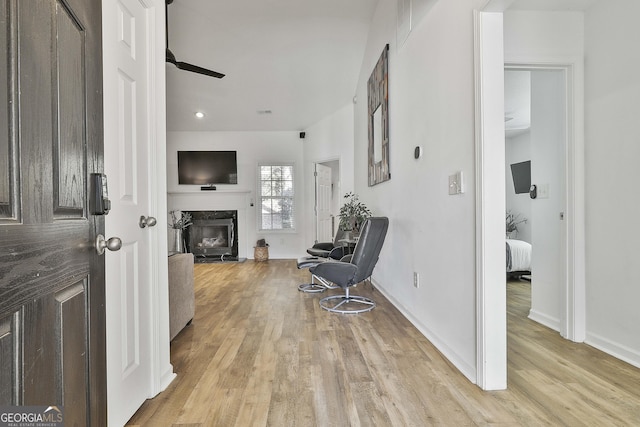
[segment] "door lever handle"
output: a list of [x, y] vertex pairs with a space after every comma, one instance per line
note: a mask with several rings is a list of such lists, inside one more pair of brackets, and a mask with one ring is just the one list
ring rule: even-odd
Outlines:
[[101, 255], [104, 253], [105, 249], [112, 251], [118, 251], [122, 246], [122, 240], [117, 237], [113, 237], [107, 240], [105, 238], [103, 235], [99, 234], [96, 239], [96, 243], [95, 247], [98, 254]]
[[156, 226], [157, 222], [156, 218], [149, 216], [151, 217], [145, 217], [144, 215], [140, 217], [139, 224], [140, 228], [151, 227]]

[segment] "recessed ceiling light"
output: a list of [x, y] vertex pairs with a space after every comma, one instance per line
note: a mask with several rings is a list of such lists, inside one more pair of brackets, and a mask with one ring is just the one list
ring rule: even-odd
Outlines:
[[195, 113], [195, 117], [200, 119], [204, 118], [205, 114], [203, 112], [199, 111]]

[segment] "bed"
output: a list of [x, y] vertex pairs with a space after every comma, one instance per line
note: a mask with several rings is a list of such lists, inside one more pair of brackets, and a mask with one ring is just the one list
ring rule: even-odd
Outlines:
[[531, 274], [531, 245], [527, 242], [515, 239], [506, 239], [506, 272], [512, 274]]

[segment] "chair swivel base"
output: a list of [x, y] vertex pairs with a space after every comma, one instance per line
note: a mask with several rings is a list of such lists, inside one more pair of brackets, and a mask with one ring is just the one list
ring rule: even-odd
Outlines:
[[370, 298], [359, 296], [350, 296], [348, 293], [344, 295], [338, 295], [328, 296], [320, 300], [319, 303], [322, 308], [328, 311], [336, 313], [353, 314], [361, 313], [370, 311], [376, 307], [376, 303]]
[[298, 286], [298, 290], [302, 292], [311, 293], [320, 293], [325, 291], [326, 287], [321, 284], [311, 283], [307, 283], [305, 284], [301, 284]]
[[298, 288], [299, 291], [309, 293], [320, 293], [327, 289], [335, 289], [339, 286], [333, 284], [322, 278], [318, 276], [312, 274], [312, 278], [311, 283], [303, 284], [299, 285]]

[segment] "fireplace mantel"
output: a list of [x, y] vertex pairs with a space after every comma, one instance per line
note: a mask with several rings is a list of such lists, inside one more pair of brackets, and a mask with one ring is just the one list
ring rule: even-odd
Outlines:
[[255, 230], [256, 213], [256, 209], [252, 195], [252, 191], [244, 189], [225, 190], [221, 190], [182, 192], [168, 192], [167, 207], [169, 211], [173, 210], [190, 211], [216, 211], [233, 210], [237, 211], [238, 228], [240, 231], [238, 237], [238, 256], [241, 258], [247, 258], [249, 252], [257, 238]]

